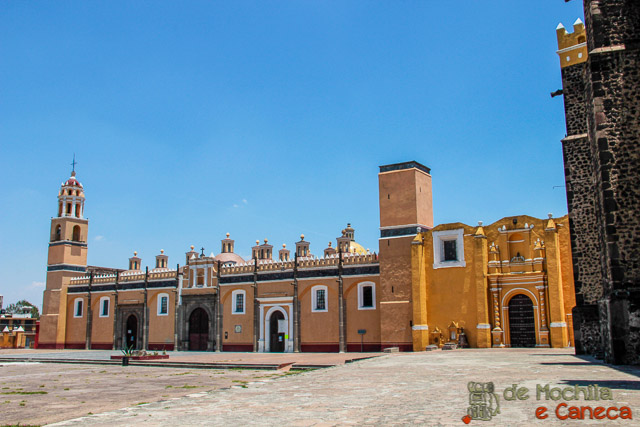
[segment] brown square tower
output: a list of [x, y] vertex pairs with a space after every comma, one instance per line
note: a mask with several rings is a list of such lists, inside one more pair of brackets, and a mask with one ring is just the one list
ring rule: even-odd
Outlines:
[[380, 271], [380, 286], [381, 348], [397, 347], [405, 351], [412, 351], [411, 321], [412, 317], [411, 291], [412, 287], [411, 260], [411, 244], [417, 233], [431, 229], [433, 224], [432, 190], [430, 169], [416, 161], [380, 166], [379, 179], [380, 231], [379, 253]]

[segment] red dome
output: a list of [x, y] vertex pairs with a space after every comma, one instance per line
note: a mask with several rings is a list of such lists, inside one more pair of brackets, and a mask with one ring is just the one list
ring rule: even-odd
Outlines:
[[81, 187], [82, 189], [82, 184], [78, 181], [75, 178], [75, 172], [72, 172], [71, 176], [64, 184], [64, 186], [74, 186]]

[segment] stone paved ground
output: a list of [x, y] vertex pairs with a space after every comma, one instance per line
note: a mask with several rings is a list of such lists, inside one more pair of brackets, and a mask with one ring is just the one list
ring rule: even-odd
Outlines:
[[[343, 364], [347, 361], [360, 358], [377, 356], [383, 353], [272, 353], [196, 352], [166, 352], [171, 358], [164, 360], [156, 360], [157, 363], [170, 362], [193, 363], [227, 363], [248, 365], [253, 364], [273, 364], [294, 363], [304, 365], [330, 365]], [[122, 355], [121, 351], [91, 350], [45, 350], [23, 349], [0, 349], [0, 358], [33, 359], [91, 360], [108, 360], [111, 355]]]
[[[472, 420], [471, 425], [511, 425], [515, 426], [544, 425], [637, 425], [640, 408], [640, 369], [627, 367], [616, 368], [573, 356], [571, 350], [529, 349], [474, 350], [442, 352], [393, 354], [340, 366], [281, 377], [277, 379], [256, 378], [243, 387], [196, 393], [184, 397], [141, 405], [134, 405], [135, 401], [123, 409], [59, 423], [66, 426], [79, 425], [103, 426], [124, 425], [170, 426], [183, 425], [280, 425], [307, 426], [363, 424], [368, 425], [408, 424], [427, 425], [464, 425], [462, 419], [469, 404], [468, 381], [494, 382], [500, 403], [500, 411], [491, 422]], [[548, 384], [564, 386], [598, 384], [602, 387], [611, 387], [613, 398], [602, 406], [630, 406], [635, 420], [610, 420], [558, 421], [553, 412], [558, 402], [536, 400], [535, 392], [536, 384]], [[503, 390], [513, 383], [530, 388], [528, 401], [504, 401]], [[534, 411], [537, 406], [547, 406], [551, 412], [547, 420], [536, 420]], [[598, 406], [604, 402], [580, 401], [572, 404]]]
[[246, 369], [240, 370], [208, 370], [173, 368], [164, 368], [109, 365], [62, 364], [14, 362], [16, 363], [0, 363], [0, 425], [11, 424], [43, 424], [116, 409], [148, 402], [153, 402], [180, 397], [197, 392], [206, 392], [236, 385], [241, 386], [252, 381], [284, 375], [284, 372]]

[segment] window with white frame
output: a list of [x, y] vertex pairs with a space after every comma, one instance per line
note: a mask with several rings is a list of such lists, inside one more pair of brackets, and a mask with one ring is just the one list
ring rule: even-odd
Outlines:
[[157, 315], [161, 316], [165, 316], [169, 314], [169, 295], [165, 293], [163, 293], [158, 295], [157, 304]]
[[102, 317], [109, 317], [109, 312], [110, 298], [108, 297], [101, 297], [100, 299], [100, 303], [99, 308], [100, 306], [99, 316]]
[[371, 282], [364, 282], [358, 284], [358, 310], [372, 310], [376, 308], [376, 300], [375, 283]]
[[232, 293], [232, 314], [245, 314], [245, 302], [246, 292], [243, 290], [234, 290]]
[[83, 299], [81, 298], [77, 298], [74, 302], [74, 317], [79, 318], [83, 316]]
[[312, 312], [328, 312], [327, 295], [327, 286], [323, 286], [319, 285], [320, 286], [314, 286], [311, 291], [312, 307]]
[[432, 232], [433, 238], [434, 269], [453, 267], [466, 267], [464, 255], [464, 229], [456, 229], [450, 230], [436, 231]]

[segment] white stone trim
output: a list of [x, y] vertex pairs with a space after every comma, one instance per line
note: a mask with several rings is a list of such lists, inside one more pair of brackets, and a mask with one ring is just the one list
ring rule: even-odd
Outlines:
[[[100, 298], [99, 303], [99, 317], [105, 318], [106, 317], [110, 317], [111, 305], [109, 296], [104, 296]], [[105, 301], [107, 304], [107, 315], [103, 314], [103, 305]]]
[[[232, 299], [231, 314], [234, 315], [244, 315], [246, 312], [247, 300], [246, 295], [246, 291], [243, 289], [237, 289], [233, 291], [232, 292]], [[236, 311], [237, 305], [237, 296], [241, 294], [242, 296], [243, 294], [243, 300], [242, 311]]]
[[[358, 306], [358, 310], [376, 310], [376, 286], [374, 282], [366, 281], [368, 282], [361, 282], [357, 284]], [[363, 307], [363, 288], [366, 286], [372, 286], [372, 307]]]
[[[82, 297], [78, 297], [80, 298], [75, 298], [73, 308], [73, 317], [76, 318], [82, 318], [84, 314], [84, 298]], [[80, 303], [80, 313], [78, 316], [78, 306]]]
[[269, 302], [280, 301], [284, 302], [288, 301], [292, 301], [293, 297], [289, 296], [285, 296], [281, 297], [268, 297], [258, 298], [256, 299], [260, 302]]
[[567, 326], [566, 322], [551, 322], [550, 325], [550, 327], [565, 327]]
[[480, 323], [475, 327], [478, 329], [491, 329], [491, 325], [486, 323]]
[[[284, 308], [287, 307], [291, 311], [293, 307], [292, 302], [287, 304], [268, 304], [260, 305], [260, 330], [258, 346], [258, 352], [270, 352], [270, 340], [265, 339], [265, 336], [270, 336], [270, 322], [265, 320], [270, 319], [270, 317], [274, 311], [280, 311], [284, 314], [284, 319], [288, 321], [288, 331], [293, 331], [293, 316], [289, 316]], [[289, 353], [293, 352], [293, 338], [288, 332], [284, 335], [288, 335], [289, 337], [285, 342], [285, 353]], [[265, 307], [271, 307], [265, 315], [264, 311]]]
[[[169, 314], [169, 304], [170, 300], [169, 295], [168, 293], [161, 293], [157, 295], [157, 316], [168, 316]], [[167, 311], [168, 312], [164, 313], [161, 312], [162, 308], [162, 298], [163, 298], [166, 297], [167, 299]]]
[[[311, 288], [311, 312], [328, 312], [328, 290], [327, 286], [323, 285], [316, 285]], [[317, 292], [324, 289], [325, 309], [320, 309], [316, 308], [317, 306]]]
[[423, 330], [428, 331], [429, 329], [428, 325], [413, 325], [412, 328], [412, 330]]
[[396, 304], [408, 303], [412, 302], [408, 300], [403, 300], [401, 301], [381, 301], [380, 304]]
[[[464, 229], [456, 229], [452, 230], [432, 231], [433, 241], [433, 249], [434, 261], [433, 269], [459, 267], [466, 267], [466, 264], [464, 254]], [[444, 242], [454, 240], [456, 241], [457, 261], [444, 261]]]

